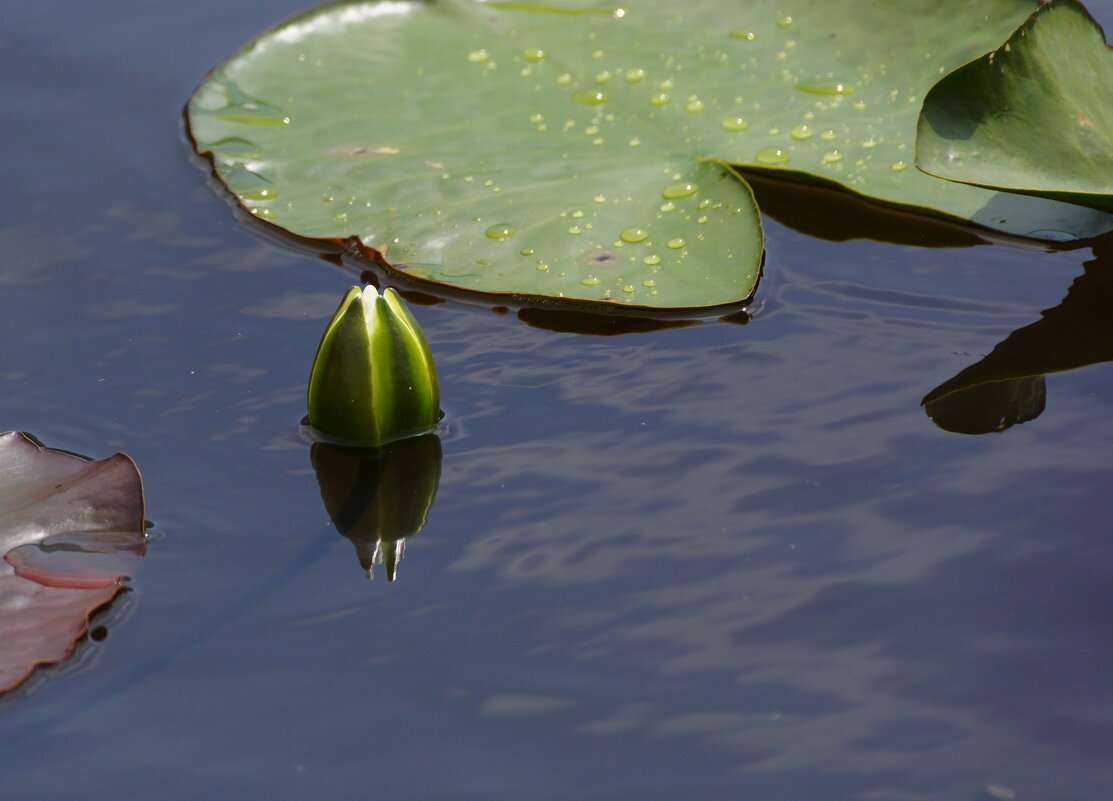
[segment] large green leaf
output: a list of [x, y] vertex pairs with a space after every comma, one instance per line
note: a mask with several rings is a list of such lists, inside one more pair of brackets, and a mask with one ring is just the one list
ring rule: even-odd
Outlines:
[[326, 5], [266, 32], [214, 71], [191, 99], [188, 124], [200, 152], [211, 152], [217, 174], [252, 212], [301, 236], [342, 239], [353, 234], [411, 276], [473, 290], [610, 301], [653, 307], [698, 307], [744, 300], [757, 282], [762, 246], [760, 224], [748, 186], [723, 165], [729, 163], [840, 185], [872, 198], [1025, 235], [1047, 228], [1085, 236], [1111, 227], [1110, 216], [1047, 200], [998, 193], [928, 177], [911, 167], [918, 103], [939, 76], [999, 44], [1035, 7], [1034, 0], [949, 0], [864, 3], [859, 0], [640, 0], [619, 8], [582, 0], [561, 5], [466, 0], [382, 1]]
[[955, 181], [1046, 196], [1113, 210], [1113, 58], [1100, 27], [1075, 0], [1055, 0], [1043, 6], [1000, 48], [948, 75], [931, 90], [925, 100], [918, 127], [917, 165], [929, 173]]

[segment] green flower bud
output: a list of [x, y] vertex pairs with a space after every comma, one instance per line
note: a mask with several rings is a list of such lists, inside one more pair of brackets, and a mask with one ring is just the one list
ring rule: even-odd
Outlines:
[[353, 287], [348, 291], [323, 336], [312, 367], [308, 388], [308, 423], [323, 433], [356, 443], [373, 445], [431, 429], [440, 418], [438, 382], [430, 349], [417, 322], [396, 292], [389, 288], [380, 295], [374, 287]]

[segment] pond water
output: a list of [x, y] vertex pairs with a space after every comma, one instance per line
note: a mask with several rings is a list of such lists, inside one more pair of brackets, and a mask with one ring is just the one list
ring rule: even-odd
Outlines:
[[[0, 37], [2, 159], [0, 429], [26, 429], [48, 445], [100, 457], [124, 449], [143, 470], [154, 539], [127, 594], [100, 615], [72, 661], [41, 672], [0, 701], [0, 794], [5, 799], [512, 799], [898, 799], [912, 801], [1106, 798], [1113, 783], [1113, 562], [1109, 527], [1113, 514], [1113, 366], [1101, 363], [971, 394], [928, 417], [920, 400], [1008, 340], [986, 364], [1032, 372], [1113, 358], [1109, 246], [1052, 252], [1011, 244], [971, 244], [971, 235], [851, 206], [815, 206], [816, 197], [767, 197], [767, 260], [752, 319], [604, 337], [546, 330], [462, 301], [415, 307], [440, 365], [445, 419], [439, 489], [423, 530], [409, 541], [396, 581], [367, 580], [352, 544], [332, 525], [299, 423], [309, 365], [326, 319], [359, 273], [272, 238], [237, 217], [187, 156], [180, 110], [200, 77], [250, 35], [302, 7], [302, 0], [41, 2], [8, 7]], [[793, 229], [802, 227], [893, 239], [836, 242]], [[1113, 23], [1113, 1], [1089, 4], [1099, 18]]]

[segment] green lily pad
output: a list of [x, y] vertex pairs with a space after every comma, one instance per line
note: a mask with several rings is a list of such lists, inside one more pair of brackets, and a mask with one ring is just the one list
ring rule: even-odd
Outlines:
[[1082, 6], [1073, 0], [1055, 0], [1039, 9], [1000, 48], [946, 76], [926, 96], [918, 127], [917, 166], [929, 173], [954, 181], [1032, 194], [1113, 210], [1113, 104], [1109, 103], [1113, 85], [1113, 57], [1101, 29]]
[[649, 307], [702, 307], [745, 300], [752, 292], [761, 268], [762, 232], [750, 189], [726, 164], [765, 170], [790, 178], [830, 182], [877, 200], [1025, 235], [1048, 228], [1083, 237], [1113, 228], [1113, 216], [1053, 201], [1000, 193], [925, 176], [911, 166], [919, 101], [940, 76], [1001, 43], [1037, 5], [1033, 0], [940, 0], [864, 4], [855, 0], [754, 0], [750, 2], [634, 0], [620, 7], [592, 2], [540, 3], [461, 0], [381, 2], [327, 4], [264, 33], [211, 73], [188, 104], [189, 128], [199, 152], [211, 154], [216, 174], [251, 212], [300, 236], [341, 240], [353, 235], [414, 278], [482, 292], [570, 298]]

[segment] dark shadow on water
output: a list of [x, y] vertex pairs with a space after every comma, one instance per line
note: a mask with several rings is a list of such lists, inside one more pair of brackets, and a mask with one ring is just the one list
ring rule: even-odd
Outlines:
[[404, 554], [406, 540], [422, 529], [435, 499], [441, 470], [442, 452], [439, 436], [426, 434], [374, 448], [351, 447], [322, 442], [313, 443], [310, 454], [325, 507], [338, 532], [353, 542], [361, 568], [372, 578], [375, 564], [384, 565], [388, 582], [396, 579], [398, 563]]
[[1107, 236], [1090, 241], [1095, 258], [1084, 263], [1084, 273], [1075, 279], [1061, 303], [1041, 313], [1041, 319], [1012, 333], [981, 360], [929, 392], [922, 402], [926, 413], [941, 428], [958, 433], [977, 434], [1000, 431], [1038, 417], [1045, 408], [1044, 375], [1113, 360], [1113, 252], [1113, 237]]
[[575, 333], [599, 336], [611, 336], [634, 333], [641, 333], [699, 325], [700, 320], [675, 320], [629, 317], [598, 314], [565, 309], [550, 309], [534, 307], [525, 307], [517, 312], [518, 319], [535, 328], [567, 333]]
[[834, 186], [786, 180], [749, 169], [738, 171], [752, 188], [761, 212], [784, 226], [813, 237], [839, 242], [857, 239], [867, 239], [901, 245], [913, 245], [923, 247], [968, 247], [990, 243], [973, 229], [931, 216], [884, 206]]

